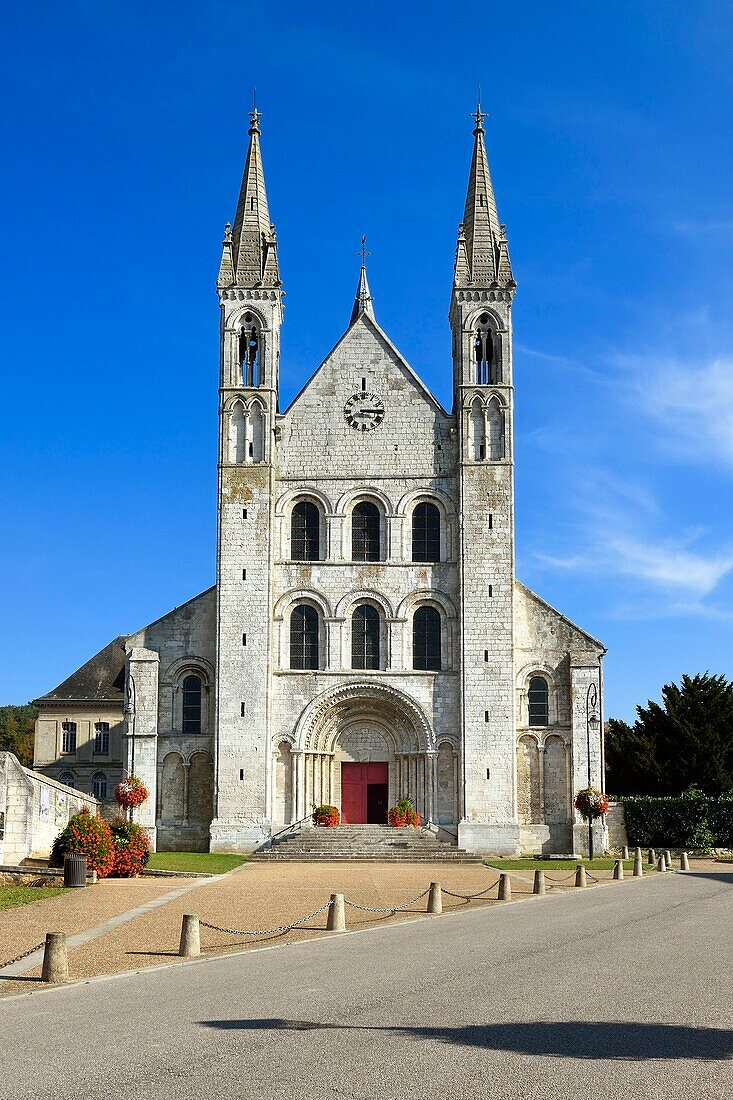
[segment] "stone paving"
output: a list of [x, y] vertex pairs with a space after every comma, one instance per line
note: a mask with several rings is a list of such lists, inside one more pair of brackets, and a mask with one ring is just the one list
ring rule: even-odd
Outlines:
[[[441, 881], [442, 888], [460, 894], [474, 894], [497, 882], [498, 872], [482, 865], [408, 864], [281, 864], [249, 863], [223, 876], [198, 881], [195, 889], [176, 895], [172, 889], [187, 880], [104, 880], [96, 886], [0, 913], [0, 963], [41, 941], [47, 929], [78, 933], [170, 893], [172, 898], [154, 910], [143, 913], [68, 952], [71, 978], [82, 979], [157, 965], [176, 959], [182, 914], [196, 911], [202, 919], [231, 929], [265, 929], [292, 922], [321, 906], [332, 893], [343, 893], [347, 899], [375, 908], [402, 905], [426, 889], [431, 880]], [[246, 937], [202, 929], [202, 953], [210, 955], [309, 938], [326, 932], [325, 911], [304, 926], [287, 933]], [[387, 921], [406, 920], [426, 913], [425, 896], [403, 912], [392, 914], [371, 913], [346, 907], [347, 928], [360, 929]], [[41, 988], [39, 966], [19, 977], [0, 980], [0, 996]], [[513, 900], [531, 899], [532, 870], [511, 872]], [[469, 906], [497, 906], [496, 890], [488, 897], [468, 902], [443, 894], [443, 906], [446, 913]], [[546, 871], [547, 884], [563, 882], [572, 890], [572, 870]], [[594, 872], [601, 882], [611, 881], [611, 871]]]

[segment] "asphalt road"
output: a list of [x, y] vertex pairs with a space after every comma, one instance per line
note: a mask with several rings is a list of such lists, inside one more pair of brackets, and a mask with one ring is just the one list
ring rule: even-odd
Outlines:
[[725, 1097], [733, 1095], [733, 935], [733, 873], [670, 875], [375, 929], [41, 992], [0, 1002], [0, 1097], [100, 1100], [228, 1100], [232, 1097], [286, 1100], [473, 1098], [594, 1098], [609, 1093], [623, 1100]]

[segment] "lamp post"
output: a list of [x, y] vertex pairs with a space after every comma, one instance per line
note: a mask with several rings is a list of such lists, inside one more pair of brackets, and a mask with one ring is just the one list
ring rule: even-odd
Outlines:
[[[586, 700], [587, 757], [587, 785], [590, 790], [592, 786], [591, 765], [591, 732], [596, 733], [600, 725], [600, 721], [596, 713], [596, 709], [598, 701], [598, 694], [595, 682], [589, 685]], [[591, 862], [594, 858], [593, 835], [593, 817], [588, 817], [589, 841], [589, 858]]]
[[[125, 706], [125, 713], [131, 733], [130, 775], [135, 775], [135, 733], [136, 711], [136, 687], [134, 678], [132, 674], [128, 674], [127, 683], [127, 696]], [[130, 807], [130, 820], [133, 821], [133, 807]]]

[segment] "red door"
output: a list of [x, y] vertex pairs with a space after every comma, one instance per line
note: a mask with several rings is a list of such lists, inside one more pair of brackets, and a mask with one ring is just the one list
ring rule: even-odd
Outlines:
[[[342, 763], [341, 768], [341, 786], [342, 798], [341, 819], [344, 824], [359, 824], [368, 822], [368, 796], [370, 787], [375, 795], [374, 787], [386, 788], [388, 781], [388, 763]], [[386, 824], [386, 813], [382, 822]], [[384, 793], [386, 803], [386, 789]], [[371, 805], [375, 804], [374, 798]]]

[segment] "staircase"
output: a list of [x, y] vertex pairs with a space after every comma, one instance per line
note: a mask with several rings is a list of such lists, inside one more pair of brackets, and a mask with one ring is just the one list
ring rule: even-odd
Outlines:
[[345, 861], [366, 862], [399, 862], [482, 863], [481, 858], [449, 843], [440, 842], [431, 832], [408, 828], [398, 829], [380, 825], [341, 825], [333, 828], [310, 827], [284, 834], [281, 840], [275, 837], [270, 848], [254, 854], [251, 858], [256, 861], [335, 862]]

